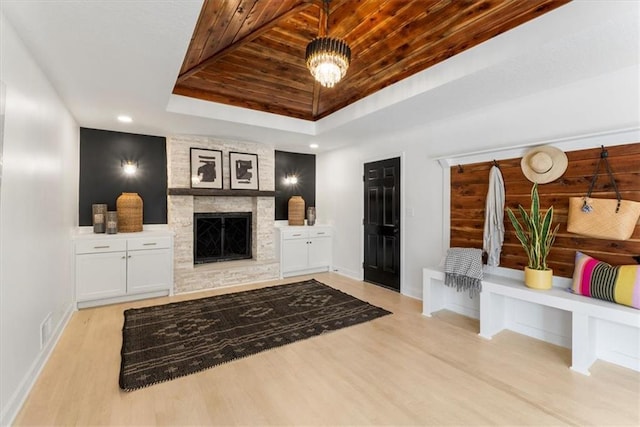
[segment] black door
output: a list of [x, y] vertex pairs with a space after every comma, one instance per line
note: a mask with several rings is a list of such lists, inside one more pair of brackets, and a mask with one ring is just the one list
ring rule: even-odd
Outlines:
[[369, 282], [400, 291], [400, 157], [364, 164], [364, 280]]

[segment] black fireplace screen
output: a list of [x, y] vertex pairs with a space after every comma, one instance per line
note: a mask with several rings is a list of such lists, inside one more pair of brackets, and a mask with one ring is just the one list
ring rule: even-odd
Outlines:
[[251, 241], [252, 212], [242, 212], [240, 213], [194, 213], [194, 264], [252, 258]]

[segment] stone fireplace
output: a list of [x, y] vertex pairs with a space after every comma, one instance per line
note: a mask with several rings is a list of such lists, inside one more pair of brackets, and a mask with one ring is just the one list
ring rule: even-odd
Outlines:
[[[274, 229], [274, 196], [244, 195], [241, 190], [234, 192], [227, 192], [223, 195], [201, 195], [201, 191], [193, 194], [170, 194], [168, 198], [168, 225], [175, 234], [174, 243], [174, 271], [175, 291], [179, 293], [275, 279], [279, 278], [279, 264], [275, 256]], [[180, 189], [187, 193], [191, 186], [190, 159], [190, 147], [219, 150], [223, 151], [223, 189], [228, 190], [230, 181], [229, 152], [258, 154], [259, 191], [274, 191], [274, 149], [261, 144], [235, 141], [209, 137], [185, 136], [167, 137], [168, 179], [169, 193], [174, 189]], [[195, 214], [225, 214], [238, 212], [251, 213], [251, 258], [237, 260], [198, 264], [194, 264], [194, 222]]]

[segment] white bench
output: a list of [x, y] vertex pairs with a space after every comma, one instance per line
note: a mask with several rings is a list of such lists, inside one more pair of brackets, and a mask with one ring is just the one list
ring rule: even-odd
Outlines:
[[[510, 300], [520, 300], [539, 305], [566, 311], [571, 313], [571, 328], [572, 370], [588, 375], [590, 367], [603, 351], [603, 347], [611, 340], [611, 336], [600, 337], [598, 325], [599, 320], [634, 328], [630, 345], [635, 350], [635, 354], [625, 355], [626, 361], [608, 360], [640, 372], [640, 310], [600, 300], [573, 294], [566, 289], [554, 288], [547, 290], [535, 290], [526, 287], [522, 281], [507, 277], [485, 274], [483, 279], [479, 313], [480, 323], [480, 336], [489, 339], [506, 327], [506, 307]], [[450, 288], [444, 286], [444, 274], [441, 270], [433, 268], [423, 268], [423, 314], [430, 317], [432, 313], [447, 308], [445, 294]]]

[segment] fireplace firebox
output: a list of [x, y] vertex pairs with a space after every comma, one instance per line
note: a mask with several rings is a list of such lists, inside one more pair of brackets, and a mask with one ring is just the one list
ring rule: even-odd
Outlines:
[[252, 212], [240, 212], [238, 213], [194, 213], [194, 264], [198, 264], [252, 258]]

